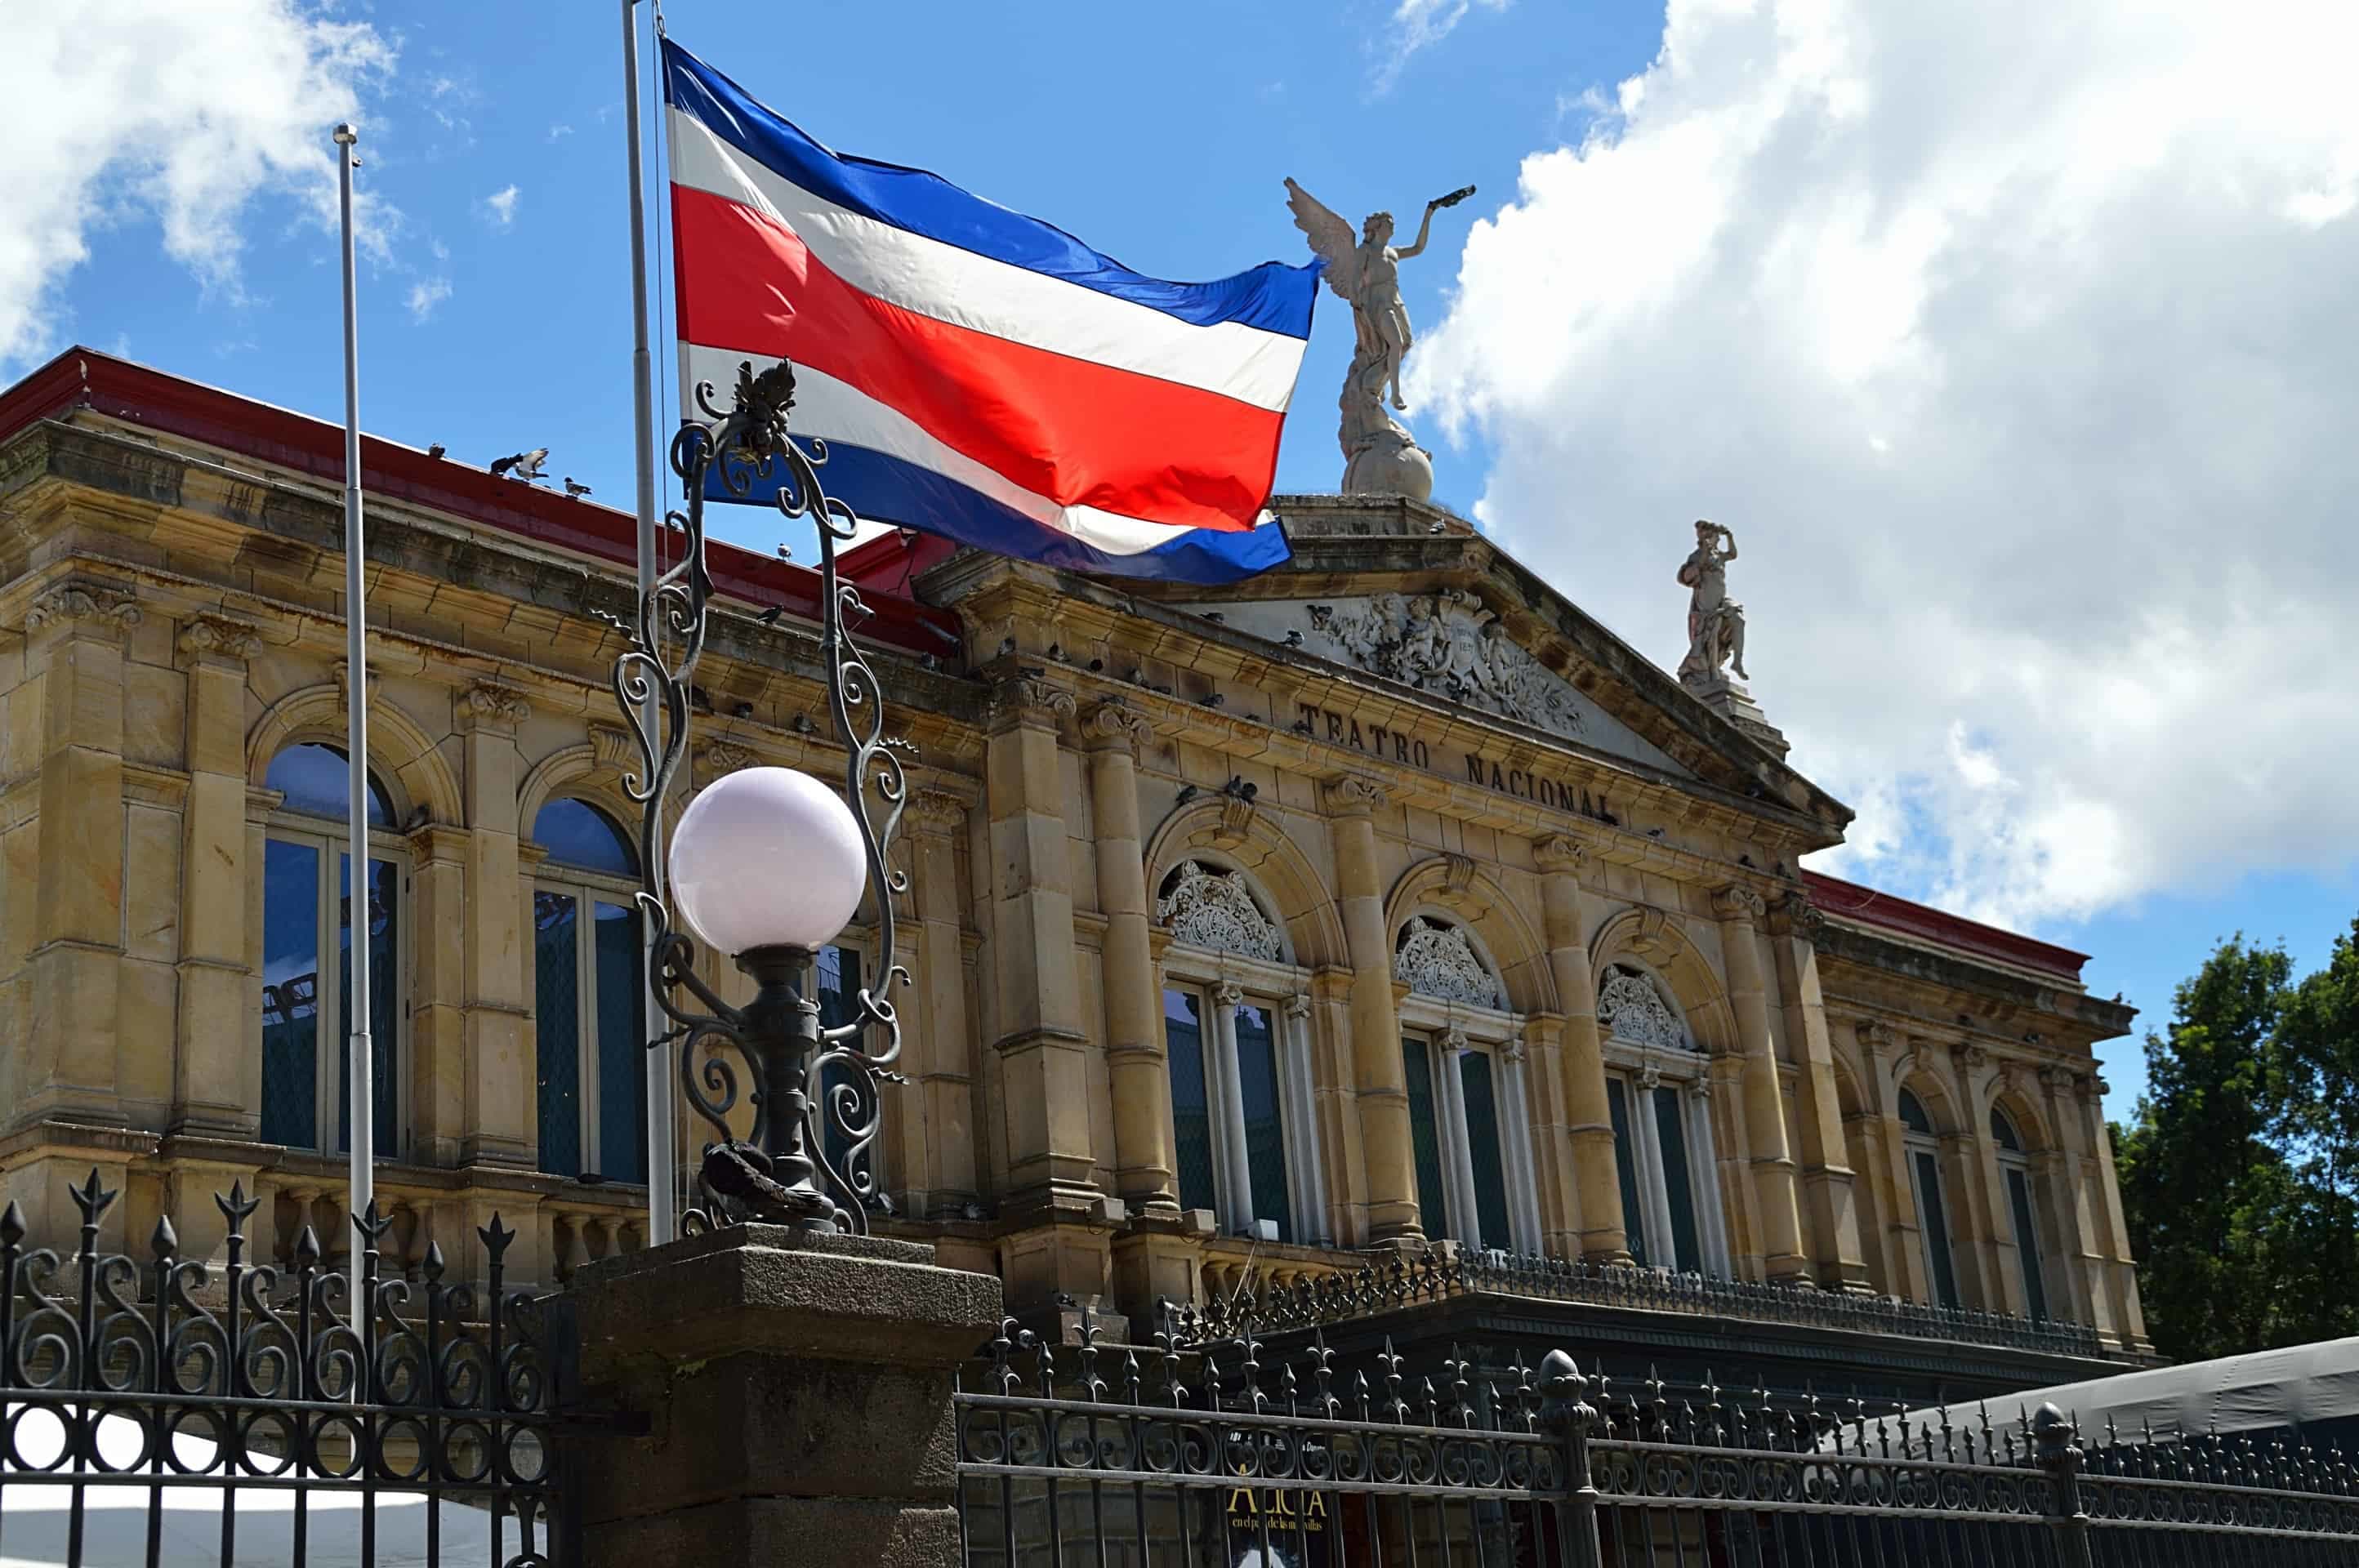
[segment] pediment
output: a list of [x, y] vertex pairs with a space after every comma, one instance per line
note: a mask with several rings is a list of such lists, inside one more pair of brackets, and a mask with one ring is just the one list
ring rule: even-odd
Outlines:
[[1585, 694], [1512, 636], [1499, 616], [1469, 589], [1444, 585], [1425, 592], [1386, 592], [1299, 600], [1199, 600], [1190, 610], [1241, 632], [1408, 687], [1446, 706], [1470, 708], [1683, 777], [1696, 775]]

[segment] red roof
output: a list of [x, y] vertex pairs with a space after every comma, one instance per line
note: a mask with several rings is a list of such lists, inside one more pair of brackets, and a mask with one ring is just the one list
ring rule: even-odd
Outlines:
[[1811, 900], [1825, 913], [1855, 924], [2055, 975], [2077, 983], [2088, 955], [1962, 917], [1875, 890], [1806, 870], [1801, 874]]
[[[82, 407], [342, 485], [344, 478], [342, 427], [78, 346], [68, 350], [0, 395], [0, 441], [36, 421]], [[510, 480], [364, 433], [362, 439], [363, 484], [368, 493], [395, 498], [635, 570], [637, 524], [631, 513]], [[709, 538], [707, 560], [717, 591], [757, 607], [783, 606], [789, 613], [816, 622], [821, 609], [820, 579], [815, 570]], [[893, 590], [897, 573], [865, 575], [850, 568], [856, 551], [846, 558], [846, 575], [860, 582], [873, 616], [859, 628], [864, 637], [920, 654], [948, 654], [961, 647], [959, 621]]]

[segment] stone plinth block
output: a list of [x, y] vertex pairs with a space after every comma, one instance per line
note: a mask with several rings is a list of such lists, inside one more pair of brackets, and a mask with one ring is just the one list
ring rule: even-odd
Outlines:
[[566, 1292], [580, 1347], [582, 1392], [589, 1401], [645, 1416], [646, 1436], [594, 1436], [582, 1444], [582, 1516], [589, 1566], [673, 1561], [718, 1565], [867, 1563], [956, 1566], [954, 1368], [998, 1330], [1003, 1296], [996, 1278], [939, 1268], [929, 1247], [871, 1238], [816, 1237], [780, 1227], [747, 1226], [686, 1239], [583, 1268]]

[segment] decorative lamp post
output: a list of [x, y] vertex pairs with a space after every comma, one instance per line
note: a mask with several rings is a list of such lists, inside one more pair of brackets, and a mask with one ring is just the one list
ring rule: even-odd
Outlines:
[[[707, 421], [685, 423], [670, 447], [670, 465], [685, 484], [686, 510], [669, 513], [667, 531], [682, 551], [641, 600], [633, 644], [615, 662], [614, 691], [642, 760], [625, 785], [641, 806], [642, 906], [654, 934], [648, 947], [652, 990], [671, 1024], [648, 1048], [675, 1048], [686, 1100], [719, 1134], [705, 1148], [698, 1179], [704, 1202], [685, 1217], [691, 1228], [758, 1219], [821, 1231], [866, 1229], [866, 1210], [882, 1198], [864, 1156], [881, 1122], [880, 1082], [898, 1081], [899, 1022], [886, 992], [909, 978], [896, 962], [893, 898], [908, 882], [886, 860], [907, 795], [897, 744], [883, 738], [883, 703], [873, 669], [844, 633], [845, 617], [868, 613], [856, 586], [837, 579], [835, 547], [854, 535], [858, 518], [820, 487], [824, 443], [797, 443], [786, 432], [795, 377], [783, 361], [757, 374], [745, 362], [728, 411], [716, 407], [709, 382], [695, 390]], [[664, 861], [661, 810], [688, 748], [692, 676], [704, 645], [712, 584], [705, 562], [704, 507], [712, 482], [742, 498], [775, 482], [779, 513], [816, 524], [821, 581], [821, 650], [835, 725], [848, 750], [843, 796], [805, 773], [776, 767], [747, 768], [715, 780], [680, 815]], [[869, 886], [878, 889], [875, 982], [852, 999], [849, 1021], [823, 1026], [814, 980], [816, 952], [844, 928]], [[733, 959], [759, 987], [743, 1009], [727, 1005], [695, 971], [691, 935]], [[749, 1135], [740, 1138], [728, 1121], [743, 1090], [755, 1112]]]

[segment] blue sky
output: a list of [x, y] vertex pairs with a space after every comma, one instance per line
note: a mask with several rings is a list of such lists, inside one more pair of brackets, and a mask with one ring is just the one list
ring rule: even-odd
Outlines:
[[[2092, 950], [2091, 990], [2125, 993], [2157, 1025], [2176, 983], [2229, 931], [2288, 940], [2300, 965], [2317, 964], [2359, 905], [2350, 838], [2273, 777], [2196, 778], [2206, 756], [2273, 748], [2208, 732], [2224, 704], [2155, 718], [2158, 749], [2097, 750], [2007, 722], [2049, 699], [2116, 712], [2163, 698], [2068, 639], [1973, 616], [1966, 557], [1989, 539], [1940, 521], [1988, 471], [1929, 449], [1901, 496], [1907, 551], [1892, 540], [1888, 492], [1845, 514], [1842, 496], [1892, 477], [1781, 466], [1797, 443], [1771, 425], [1799, 371], [1756, 348], [1790, 326], [1758, 300], [1784, 290], [1855, 361], [1843, 322], [1916, 309], [1892, 341], [1942, 345], [1938, 290], [1889, 308], [1873, 266], [1819, 298], [1766, 269], [1798, 231], [1776, 230], [1713, 297], [1756, 300], [1725, 319], [1671, 292], [1688, 264], [1659, 234], [1712, 234], [1723, 253], [1762, 211], [1818, 211], [1832, 185], [1823, 149], [1766, 164], [1757, 147], [1695, 168], [1660, 152], [1759, 118], [1761, 84], [1794, 77], [1777, 44], [1694, 19], [1669, 34], [1661, 5], [1418, 0], [1146, 8], [1082, 4], [745, 6], [673, 0], [669, 33], [837, 148], [930, 168], [987, 197], [1056, 222], [1145, 273], [1192, 279], [1303, 254], [1280, 185], [1288, 174], [1348, 217], [1382, 205], [1410, 220], [1431, 195], [1477, 184], [1403, 278], [1429, 363], [1413, 422], [1437, 453], [1438, 492], [1667, 665], [1685, 518], [1727, 516], [1746, 529], [1758, 695], [1797, 739], [1794, 762], [1864, 808], [1863, 853], [1835, 870]], [[366, 193], [397, 211], [363, 270], [363, 411], [369, 429], [478, 462], [534, 445], [610, 503], [630, 496], [627, 286], [618, 28], [613, 8], [380, 3], [335, 12], [383, 48], [357, 76]], [[173, 254], [136, 147], [88, 180], [80, 264], [50, 265], [28, 298], [33, 329], [0, 377], [73, 340], [328, 418], [341, 408], [333, 236], [316, 222], [314, 170], [256, 184], [234, 214], [234, 265]], [[1910, 554], [1946, 634], [2013, 648], [1998, 709], [1881, 693], [1863, 672], [1881, 660], [1839, 640], [1880, 590], [1822, 563]], [[1323, 301], [1280, 461], [1283, 489], [1326, 490], [1339, 478], [1332, 400], [1352, 338], [1345, 310]], [[1875, 113], [1939, 94], [1894, 73], [1916, 55], [1862, 18], [1834, 41], [1851, 73], [1812, 103], [1862, 92]], [[2112, 511], [2103, 493], [2145, 461], [2082, 436], [2070, 484], [2042, 492], [2062, 529]], [[1970, 19], [1932, 55], [1962, 106], [1920, 138], [1967, 137], [1983, 98], [2017, 124], [1997, 66], [1980, 88]], [[2288, 197], [2310, 235], [2346, 231], [2332, 183]], [[2143, 1076], [2135, 1038], [2104, 1048], [2119, 1116]], [[2288, 731], [2339, 749], [2352, 732], [2322, 707], [2288, 714]], [[2114, 67], [2063, 42], [2058, 72], [2104, 90]], [[1550, 301], [1614, 286], [1566, 318], [1615, 328], [1569, 337]], [[2226, 509], [2276, 500], [2206, 470]], [[2039, 596], [2043, 573], [2004, 568], [2010, 602]], [[2068, 151], [2100, 132], [2061, 121], [2039, 132]], [[285, 0], [206, 0], [286, 23]], [[1928, 157], [1901, 195], [1955, 175]], [[1883, 468], [1904, 424], [1869, 435]], [[2337, 406], [2323, 373], [2293, 390]], [[2167, 587], [2142, 600], [2170, 633]], [[1803, 513], [1827, 530], [1803, 551]], [[2164, 538], [2164, 566], [2197, 553]], [[1643, 415], [1645, 440], [1610, 433]]]

